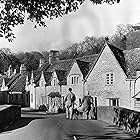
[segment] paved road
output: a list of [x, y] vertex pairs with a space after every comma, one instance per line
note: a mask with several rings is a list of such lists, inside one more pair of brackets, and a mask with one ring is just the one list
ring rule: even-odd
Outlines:
[[[91, 120], [67, 120], [64, 115], [44, 115], [43, 119], [37, 119], [33, 120], [26, 126], [12, 131], [8, 131], [0, 134], [0, 140], [70, 140], [74, 139], [75, 140], [87, 140], [102, 139], [106, 139], [110, 140], [115, 139], [132, 139], [132, 137], [128, 134], [122, 130], [115, 127], [106, 123], [101, 121]], [[33, 116], [43, 116], [43, 114], [37, 115], [37, 114]], [[30, 116], [32, 115], [23, 114], [23, 116]]]

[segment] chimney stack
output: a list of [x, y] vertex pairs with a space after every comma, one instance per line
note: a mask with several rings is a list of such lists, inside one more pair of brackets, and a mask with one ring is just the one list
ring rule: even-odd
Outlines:
[[44, 63], [44, 59], [42, 57], [39, 62], [39, 68], [40, 66], [41, 68]]
[[15, 67], [13, 74], [14, 74], [18, 73], [16, 72], [16, 68]]
[[58, 61], [59, 61], [59, 51], [55, 50], [51, 50], [49, 56], [49, 64], [52, 64]]
[[10, 77], [13, 73], [12, 66], [10, 65], [8, 69], [8, 77]]
[[21, 64], [20, 69], [20, 74], [24, 74], [22, 73], [26, 72], [26, 68], [24, 64]]

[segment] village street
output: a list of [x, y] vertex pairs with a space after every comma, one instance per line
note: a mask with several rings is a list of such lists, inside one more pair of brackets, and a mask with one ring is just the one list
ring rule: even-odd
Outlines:
[[[21, 128], [15, 129], [18, 124], [15, 124], [7, 129], [7, 131], [0, 134], [0, 139], [3, 140], [69, 140], [73, 139], [82, 140], [103, 139], [133, 139], [131, 136], [122, 130], [104, 122], [95, 120], [69, 120], [65, 119], [65, 115], [64, 114], [52, 115], [39, 114], [35, 113], [23, 113], [22, 116], [24, 121], [19, 122], [20, 126], [25, 120], [27, 126]], [[36, 119], [39, 118], [41, 119]], [[14, 129], [16, 130], [11, 130]]]

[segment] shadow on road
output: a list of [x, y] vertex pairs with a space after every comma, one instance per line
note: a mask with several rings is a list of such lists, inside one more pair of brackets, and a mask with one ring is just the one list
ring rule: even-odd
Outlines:
[[25, 119], [24, 117], [22, 118], [16, 122], [15, 122], [12, 124], [2, 132], [10, 131], [20, 128], [27, 126], [30, 122], [36, 119], [43, 119], [39, 117], [33, 118], [29, 117], [29, 118], [26, 117]]

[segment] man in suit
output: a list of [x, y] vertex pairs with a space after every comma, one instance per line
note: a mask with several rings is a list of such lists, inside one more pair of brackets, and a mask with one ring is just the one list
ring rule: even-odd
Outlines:
[[65, 98], [64, 103], [65, 101], [66, 115], [67, 120], [68, 119], [72, 119], [73, 117], [74, 101], [75, 103], [76, 98], [75, 94], [72, 92], [72, 88], [69, 88], [68, 91], [68, 93]]

